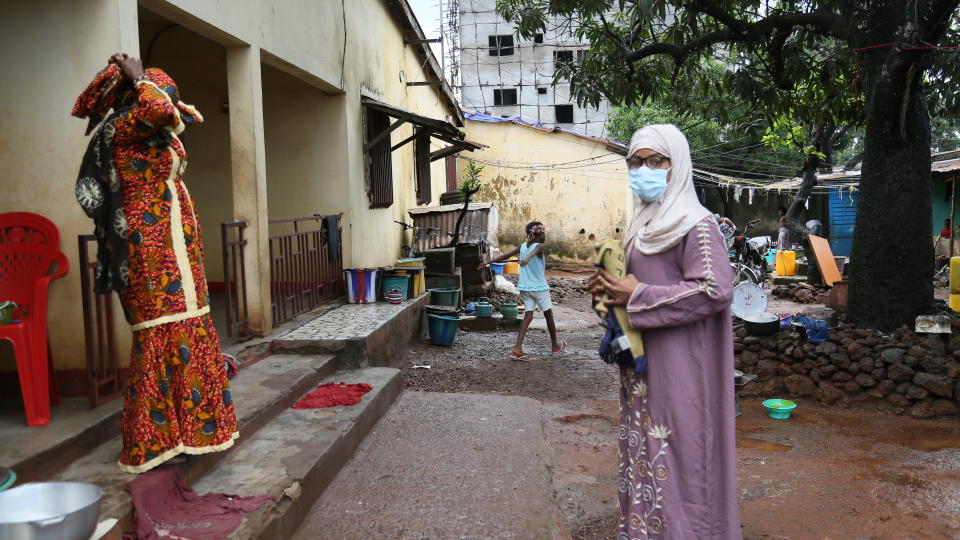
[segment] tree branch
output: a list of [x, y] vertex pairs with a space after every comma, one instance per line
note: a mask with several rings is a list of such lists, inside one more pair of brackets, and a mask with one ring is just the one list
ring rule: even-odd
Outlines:
[[732, 42], [742, 43], [756, 41], [759, 36], [766, 36], [774, 32], [793, 32], [796, 27], [805, 27], [845, 40], [848, 36], [848, 25], [846, 19], [835, 14], [824, 12], [773, 15], [752, 23], [743, 22], [727, 14], [714, 15], [703, 10], [694, 10], [709, 16], [724, 24], [727, 28], [709, 32], [681, 46], [662, 43], [653, 43], [632, 51], [625, 55], [625, 62], [633, 63], [648, 57], [658, 55], [669, 55], [677, 62], [681, 62], [689, 55], [719, 43]]

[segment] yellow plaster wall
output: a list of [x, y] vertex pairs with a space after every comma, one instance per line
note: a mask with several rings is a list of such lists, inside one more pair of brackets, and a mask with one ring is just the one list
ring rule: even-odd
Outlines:
[[[389, 208], [370, 210], [364, 180], [364, 167], [362, 159], [362, 121], [359, 103], [361, 94], [427, 116], [442, 119], [453, 113], [442, 101], [434, 87], [408, 87], [405, 82], [424, 81], [427, 76], [421, 68], [422, 62], [411, 47], [404, 45], [401, 30], [389, 13], [385, 2], [356, 2], [347, 13], [348, 28], [361, 27], [365, 30], [350, 40], [346, 62], [348, 85], [356, 84], [356, 91], [348, 86], [348, 121], [350, 136], [349, 162], [352, 222], [351, 237], [353, 252], [347, 263], [355, 267], [381, 266], [390, 263], [400, 255], [400, 246], [405, 242], [399, 226], [393, 220], [411, 221], [406, 210], [416, 207], [413, 142], [393, 152], [394, 205]], [[432, 204], [437, 204], [445, 187], [443, 159], [432, 164]], [[391, 139], [395, 145], [412, 134], [412, 129], [408, 124], [391, 133]]]
[[204, 117], [204, 122], [187, 129], [181, 137], [188, 154], [188, 166], [184, 176], [184, 180], [197, 207], [205, 250], [207, 281], [218, 282], [223, 281], [223, 273], [220, 224], [233, 219], [233, 196], [231, 187], [229, 117], [222, 109], [222, 101], [227, 98], [227, 85], [224, 47], [205, 38], [186, 28], [180, 27], [165, 30], [154, 42], [154, 37], [169, 23], [161, 21], [141, 25], [141, 56], [146, 62], [147, 46], [153, 41], [148, 65], [163, 68], [177, 83], [182, 100], [195, 106]]
[[315, 214], [333, 214], [344, 212], [350, 204], [346, 187], [348, 177], [343, 158], [345, 154], [346, 124], [343, 95], [330, 96], [278, 70], [265, 66], [263, 70], [264, 116], [268, 189], [269, 218], [285, 218], [309, 216]]
[[[551, 257], [557, 260], [585, 260], [596, 241], [608, 238], [621, 238], [632, 215], [632, 197], [629, 191], [625, 166], [622, 157], [607, 150], [604, 143], [560, 132], [548, 132], [511, 123], [468, 122], [465, 129], [468, 139], [481, 141], [491, 147], [475, 153], [476, 158], [486, 163], [482, 176], [483, 187], [475, 197], [477, 201], [494, 203], [498, 209], [500, 221], [498, 232], [502, 245], [514, 245], [522, 241], [525, 224], [534, 220], [543, 222], [547, 229]], [[467, 161], [460, 159], [457, 165], [461, 172]], [[566, 164], [553, 167], [544, 165]]]
[[[70, 111], [76, 98], [114, 51], [123, 49], [137, 50], [137, 32], [118, 32], [124, 22], [136, 17], [121, 0], [49, 0], [42, 2], [5, 2], [0, 26], [0, 67], [6, 75], [0, 89], [0, 115], [3, 125], [0, 135], [0, 162], [4, 166], [0, 178], [0, 212], [25, 211], [43, 215], [55, 223], [61, 233], [61, 249], [68, 257], [71, 267], [67, 276], [50, 284], [48, 330], [57, 367], [78, 369], [86, 366], [83, 350], [83, 318], [81, 302], [77, 234], [92, 234], [92, 223], [81, 210], [74, 197], [74, 183], [88, 140], [84, 135], [86, 122], [70, 117]], [[116, 302], [117, 332], [121, 359], [126, 356], [129, 348], [129, 333]], [[13, 370], [15, 364], [5, 341], [0, 347], [0, 370]]]
[[[393, 220], [409, 220], [406, 210], [416, 206], [412, 143], [393, 153], [395, 205], [384, 210], [369, 210], [364, 180], [361, 99], [362, 94], [430, 117], [445, 118], [454, 112], [434, 87], [407, 87], [405, 81], [426, 81], [421, 58], [403, 40], [402, 29], [382, 0], [340, 2], [329, 0], [48, 0], [8, 3], [0, 20], [0, 63], [9, 76], [0, 88], [0, 113], [5, 127], [0, 133], [0, 161], [4, 166], [0, 212], [31, 211], [50, 217], [61, 230], [62, 247], [73, 265], [69, 276], [51, 285], [49, 330], [57, 369], [83, 369], [85, 361], [76, 236], [92, 232], [92, 224], [74, 201], [73, 184], [87, 141], [84, 122], [68, 117], [75, 98], [114, 51], [140, 52], [163, 22], [155, 17], [140, 26], [137, 11], [146, 10], [181, 25], [158, 38], [150, 63], [166, 68], [181, 87], [184, 99], [199, 106], [206, 123], [188, 131], [184, 142], [191, 157], [185, 178], [200, 209], [210, 280], [221, 280], [219, 223], [233, 219], [231, 184], [229, 116], [219, 110], [226, 91], [226, 47], [254, 47], [264, 63], [297, 77], [293, 82], [264, 67], [264, 86], [269, 212], [273, 216], [299, 215], [312, 209], [321, 213], [345, 211], [345, 262], [348, 267], [386, 265], [398, 256], [404, 239]], [[118, 351], [124, 365], [128, 354], [130, 333], [116, 302]], [[433, 205], [445, 187], [443, 159], [436, 161], [433, 167]], [[0, 344], [0, 370], [14, 369], [8, 348]], [[393, 133], [392, 140], [398, 142], [412, 133], [408, 125]]]

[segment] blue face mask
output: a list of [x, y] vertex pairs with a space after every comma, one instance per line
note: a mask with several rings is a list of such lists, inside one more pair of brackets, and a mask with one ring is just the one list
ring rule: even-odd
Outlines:
[[637, 197], [646, 202], [653, 202], [659, 200], [663, 195], [667, 186], [667, 176], [669, 169], [652, 169], [644, 165], [637, 169], [629, 169], [630, 187]]

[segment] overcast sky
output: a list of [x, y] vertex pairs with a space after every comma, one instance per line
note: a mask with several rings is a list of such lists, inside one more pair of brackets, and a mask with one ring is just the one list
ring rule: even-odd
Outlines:
[[[440, 4], [441, 0], [408, 0], [427, 38], [433, 38], [440, 37]], [[438, 61], [441, 61], [439, 44], [432, 44], [432, 48]], [[447, 2], [443, 0], [446, 7]]]

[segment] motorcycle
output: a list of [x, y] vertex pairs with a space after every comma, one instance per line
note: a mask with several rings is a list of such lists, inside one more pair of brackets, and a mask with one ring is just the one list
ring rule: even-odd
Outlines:
[[749, 238], [745, 235], [759, 223], [760, 219], [755, 219], [748, 222], [741, 233], [734, 232], [729, 245], [730, 253], [730, 263], [734, 273], [734, 285], [745, 282], [749, 282], [759, 285], [766, 281], [769, 270], [766, 260], [767, 253], [769, 252], [771, 241], [770, 237], [757, 237]]

